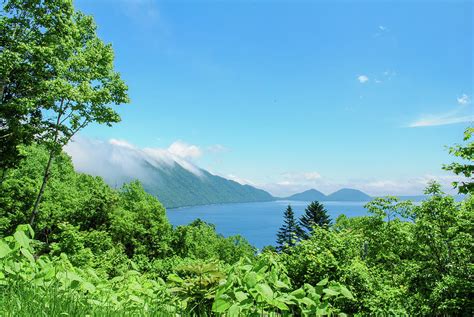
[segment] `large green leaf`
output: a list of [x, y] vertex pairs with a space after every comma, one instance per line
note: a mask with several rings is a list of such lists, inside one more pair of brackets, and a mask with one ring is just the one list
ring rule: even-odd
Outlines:
[[341, 285], [340, 286], [340, 293], [345, 297], [350, 299], [354, 299], [353, 295], [352, 294], [345, 286]]
[[328, 281], [328, 278], [326, 278], [317, 283], [318, 286], [323, 286], [327, 285]]
[[273, 305], [279, 309], [283, 311], [288, 311], [289, 309], [289, 308], [281, 299], [277, 298], [272, 301], [272, 305]]
[[283, 282], [279, 280], [278, 279], [275, 283], [275, 286], [278, 288], [285, 289], [289, 289], [289, 286]]
[[305, 292], [302, 288], [298, 289], [290, 293], [292, 295], [296, 297], [297, 298], [301, 298], [305, 297]]
[[22, 247], [26, 249], [28, 249], [30, 248], [29, 244], [30, 240], [23, 231], [17, 231], [14, 233], [14, 237], [17, 243]]
[[11, 251], [11, 250], [8, 245], [4, 242], [0, 240], [0, 258], [3, 258], [7, 256]]
[[273, 291], [270, 287], [270, 286], [264, 283], [260, 284], [259, 284], [255, 287], [259, 294], [269, 303], [271, 303], [273, 299], [274, 296]]
[[249, 288], [253, 288], [256, 285], [257, 281], [257, 274], [254, 272], [250, 272], [245, 276], [244, 280], [246, 284]]
[[299, 302], [303, 303], [308, 306], [316, 306], [316, 304], [312, 299], [305, 297], [301, 299], [300, 298]]
[[239, 317], [240, 315], [240, 309], [238, 304], [233, 304], [228, 310], [227, 316], [230, 317]]
[[29, 250], [24, 248], [21, 248], [20, 251], [23, 255], [24, 256], [29, 260], [32, 265], [36, 264], [35, 263], [35, 260], [33, 256]]
[[237, 301], [241, 302], [247, 299], [248, 297], [246, 293], [245, 295], [245, 293], [241, 291], [237, 291], [236, 293], [235, 291], [235, 296], [237, 300]]
[[222, 313], [226, 311], [231, 307], [232, 303], [230, 299], [230, 298], [225, 297], [222, 297], [215, 299], [214, 304], [213, 302], [212, 309], [213, 311], [218, 313]]
[[328, 296], [336, 296], [340, 294], [340, 293], [332, 289], [324, 289], [323, 292]]

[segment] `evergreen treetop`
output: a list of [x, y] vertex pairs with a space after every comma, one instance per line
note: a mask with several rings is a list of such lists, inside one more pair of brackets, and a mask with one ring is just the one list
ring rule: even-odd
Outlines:
[[317, 201], [314, 201], [309, 204], [305, 210], [305, 214], [300, 217], [299, 221], [299, 225], [300, 229], [298, 233], [298, 236], [303, 239], [307, 239], [313, 231], [313, 227], [317, 225], [317, 226], [324, 227], [329, 225], [331, 221], [330, 216], [329, 218], [328, 212], [325, 208], [323, 204], [322, 204]]
[[284, 212], [284, 224], [280, 228], [277, 234], [277, 249], [281, 251], [287, 248], [295, 245], [297, 241], [298, 232], [301, 230], [294, 217], [294, 213], [290, 204]]

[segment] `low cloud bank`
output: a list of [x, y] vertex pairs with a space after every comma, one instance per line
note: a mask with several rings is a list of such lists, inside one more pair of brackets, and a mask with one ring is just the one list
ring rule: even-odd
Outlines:
[[71, 156], [76, 170], [81, 172], [103, 177], [109, 184], [119, 186], [124, 179], [134, 179], [147, 180], [149, 176], [146, 167], [146, 163], [162, 169], [178, 164], [187, 170], [198, 176], [203, 176], [202, 170], [188, 160], [201, 154], [198, 147], [192, 146], [180, 141], [175, 142], [168, 148], [139, 148], [123, 140], [113, 139], [106, 141], [90, 139], [82, 136], [78, 136], [65, 147], [65, 151]]
[[422, 195], [427, 185], [430, 181], [437, 181], [447, 193], [452, 194], [458, 193], [452, 188], [452, 182], [461, 180], [459, 176], [451, 175], [428, 175], [419, 176], [403, 179], [377, 179], [373, 178], [367, 179], [355, 179], [344, 181], [336, 181], [320, 176], [316, 178], [311, 178], [307, 175], [320, 175], [314, 172], [312, 173], [287, 173], [283, 174], [280, 181], [259, 185], [262, 189], [266, 190], [276, 197], [285, 197], [311, 189], [316, 189], [326, 194], [330, 194], [342, 188], [351, 188], [360, 190], [372, 196], [380, 196], [393, 195], [397, 196], [412, 195]]

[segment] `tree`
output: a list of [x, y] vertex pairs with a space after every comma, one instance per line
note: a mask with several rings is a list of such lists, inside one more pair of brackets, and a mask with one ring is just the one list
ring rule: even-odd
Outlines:
[[124, 245], [127, 256], [132, 257], [138, 255], [145, 255], [151, 258], [163, 257], [169, 253], [169, 242], [171, 239], [172, 228], [168, 221], [163, 205], [153, 196], [145, 192], [141, 184], [137, 181], [123, 185], [120, 194], [119, 208], [115, 210], [111, 220], [111, 230], [116, 241], [120, 241]]
[[316, 201], [314, 201], [309, 204], [305, 210], [305, 214], [300, 217], [299, 222], [299, 227], [301, 228], [298, 234], [300, 238], [305, 239], [309, 238], [309, 237], [313, 231], [313, 227], [317, 225], [317, 226], [324, 227], [329, 225], [331, 221], [327, 211], [322, 204]]
[[[49, 54], [46, 45], [41, 39], [41, 29], [33, 27], [32, 15], [25, 11], [19, 12], [19, 1], [10, 1], [5, 4], [0, 17], [0, 173], [0, 183], [2, 182], [8, 169], [18, 166], [19, 161], [24, 157], [19, 146], [23, 144], [31, 144], [38, 131], [39, 124], [41, 120], [41, 112], [37, 107], [41, 93], [39, 82], [52, 77], [51, 71], [40, 61]], [[23, 5], [33, 7], [32, 3], [27, 4], [25, 0]]]
[[[55, 157], [61, 153], [62, 149], [78, 131], [93, 122], [109, 125], [120, 121], [120, 116], [108, 105], [113, 104], [117, 105], [128, 102], [127, 87], [113, 67], [114, 56], [112, 47], [98, 38], [93, 18], [75, 10], [71, 0], [54, 0], [48, 1], [26, 0], [8, 0], [4, 7], [5, 15], [1, 21], [2, 33], [13, 34], [1, 38], [3, 47], [1, 60], [8, 63], [1, 68], [2, 94], [2, 109], [4, 99], [10, 111], [3, 111], [0, 129], [3, 137], [11, 135], [14, 140], [22, 140], [16, 134], [27, 130], [15, 126], [23, 127], [25, 119], [34, 118], [34, 130], [25, 134], [27, 138], [34, 135], [36, 141], [46, 146], [49, 152], [49, 158], [44, 170], [42, 183], [32, 209], [30, 222], [33, 226], [49, 176], [52, 163]], [[16, 86], [24, 80], [21, 90]], [[13, 149], [14, 144], [9, 144], [9, 149]]]
[[418, 307], [423, 307], [429, 315], [460, 316], [472, 315], [474, 305], [473, 296], [474, 283], [472, 279], [474, 272], [473, 264], [474, 227], [472, 219], [474, 218], [474, 198], [470, 195], [461, 203], [456, 202], [453, 197], [444, 194], [437, 183], [430, 183], [425, 191], [431, 197], [420, 204], [414, 207], [415, 221], [412, 246], [413, 254], [410, 258], [414, 262], [411, 266], [416, 269], [406, 271], [409, 276], [407, 285]]
[[297, 234], [300, 230], [300, 229], [294, 217], [294, 213], [291, 206], [289, 204], [284, 213], [284, 223], [282, 227], [281, 226], [277, 234], [277, 238], [278, 250], [282, 251], [287, 248], [295, 245], [297, 240]]
[[[449, 148], [449, 152], [455, 156], [461, 158], [461, 159], [469, 162], [463, 163], [454, 162], [448, 165], [444, 165], [443, 169], [447, 170], [452, 171], [457, 175], [461, 175], [467, 178], [467, 181], [453, 182], [453, 187], [458, 188], [459, 194], [466, 194], [474, 192], [474, 149], [474, 142], [470, 142], [465, 145], [458, 144], [454, 146]], [[470, 127], [465, 130], [464, 135], [464, 141], [469, 141], [474, 133], [474, 127]]]

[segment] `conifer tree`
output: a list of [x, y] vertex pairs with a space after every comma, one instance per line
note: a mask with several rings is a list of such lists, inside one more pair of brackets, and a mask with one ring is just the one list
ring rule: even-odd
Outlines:
[[289, 204], [284, 213], [284, 224], [280, 228], [277, 234], [277, 249], [280, 251], [285, 250], [286, 248], [294, 246], [296, 244], [298, 233], [301, 230], [298, 225], [294, 217], [294, 213], [291, 206]]
[[331, 221], [327, 211], [323, 205], [317, 201], [314, 201], [309, 204], [305, 210], [305, 214], [300, 217], [299, 222], [299, 226], [298, 237], [302, 239], [306, 239], [310, 237], [310, 236], [313, 231], [313, 227], [316, 226], [324, 227], [329, 225]]

